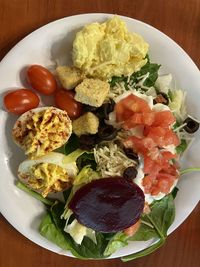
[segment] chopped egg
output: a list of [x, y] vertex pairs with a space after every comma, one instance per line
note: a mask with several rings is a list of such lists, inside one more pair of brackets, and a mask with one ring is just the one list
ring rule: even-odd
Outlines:
[[22, 115], [20, 117], [15, 124], [13, 130], [13, 138], [17, 145], [19, 145], [31, 159], [42, 156], [60, 147], [66, 143], [70, 136], [72, 131], [72, 126], [71, 121], [66, 112], [57, 108], [53, 107], [43, 107], [30, 110]]

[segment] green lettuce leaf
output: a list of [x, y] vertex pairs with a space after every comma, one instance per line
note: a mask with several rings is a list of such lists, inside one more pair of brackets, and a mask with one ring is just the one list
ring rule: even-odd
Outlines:
[[[154, 63], [150, 63], [149, 60], [140, 70], [140, 71], [133, 73], [130, 78], [130, 83], [138, 82], [140, 77], [149, 73], [149, 75], [147, 79], [145, 80], [144, 85], [144, 86], [149, 87], [154, 86], [156, 81], [158, 77], [158, 71], [160, 67], [160, 65]], [[117, 83], [124, 82], [125, 86], [125, 87], [128, 91], [128, 81], [127, 83], [128, 78], [123, 76], [119, 77], [113, 76], [110, 82], [110, 86], [112, 87], [116, 85]]]
[[64, 232], [65, 220], [61, 218], [64, 208], [64, 203], [58, 202], [53, 205], [49, 211], [49, 214], [44, 217], [42, 221], [39, 229], [41, 234], [49, 240], [56, 244], [63, 249], [70, 250], [73, 255], [77, 257], [82, 259], [95, 258], [106, 258], [103, 254], [108, 242], [101, 233], [96, 233], [96, 244], [88, 237], [84, 237], [81, 245], [76, 244], [73, 239], [68, 233]]
[[75, 186], [91, 182], [92, 180], [97, 179], [99, 178], [99, 174], [91, 168], [89, 167], [91, 166], [86, 166], [82, 168], [82, 169], [75, 178], [73, 183]]

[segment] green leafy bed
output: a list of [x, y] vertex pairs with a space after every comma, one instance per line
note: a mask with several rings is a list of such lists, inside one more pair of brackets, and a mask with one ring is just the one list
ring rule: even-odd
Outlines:
[[[122, 232], [119, 232], [115, 234], [110, 234], [96, 233], [96, 243], [86, 236], [84, 238], [80, 246], [78, 245], [69, 234], [64, 231], [66, 220], [61, 218], [64, 210], [65, 210], [65, 203], [55, 200], [44, 198], [39, 194], [31, 190], [18, 181], [17, 186], [31, 195], [44, 203], [47, 211], [42, 220], [39, 228], [40, 234], [64, 250], [68, 250], [75, 256], [82, 259], [86, 259], [90, 258], [97, 259], [106, 258], [119, 249], [127, 245], [129, 241], [143, 241], [152, 240], [152, 245], [145, 249], [136, 253], [123, 257], [122, 256], [122, 261], [129, 261], [149, 254], [164, 244], [167, 236], [167, 232], [174, 220], [175, 214], [175, 210], [174, 199], [177, 192], [177, 188], [174, 189], [172, 193], [158, 201], [154, 201], [150, 207], [152, 211], [148, 214], [143, 214], [141, 218], [142, 222], [138, 231], [131, 238]], [[160, 65], [150, 63], [148, 59], [147, 64], [138, 72], [135, 73], [130, 77], [129, 82], [133, 83], [137, 83], [142, 75], [149, 73], [148, 77], [143, 84], [148, 87], [154, 86], [157, 78]], [[85, 166], [89, 166], [94, 170], [97, 168], [93, 153], [84, 153], [77, 159], [76, 163], [80, 171]], [[77, 149], [79, 145], [78, 138], [74, 135], [72, 135], [69, 142], [64, 146], [62, 153], [67, 155]], [[128, 87], [128, 82], [127, 77], [113, 77], [109, 84], [113, 86], [117, 83], [124, 82], [126, 90]], [[181, 153], [186, 149], [187, 145], [183, 139], [178, 149], [177, 153]], [[191, 168], [181, 171], [181, 175], [190, 171], [199, 170], [199, 168]], [[66, 190], [64, 193], [65, 202], [70, 195], [70, 190]]]
[[[132, 237], [129, 237], [121, 231], [115, 234], [110, 234], [96, 233], [96, 243], [95, 243], [85, 235], [81, 245], [78, 245], [69, 234], [64, 231], [66, 220], [61, 218], [66, 204], [57, 200], [45, 199], [39, 194], [29, 189], [19, 181], [17, 186], [45, 204], [47, 211], [42, 220], [39, 229], [40, 234], [61, 248], [61, 249], [70, 251], [76, 258], [85, 259], [91, 258], [95, 259], [106, 258], [113, 254], [118, 249], [127, 245], [129, 241], [146, 241], [151, 239], [156, 242], [156, 243], [146, 249], [136, 253], [123, 257], [122, 260], [126, 261], [138, 258], [149, 254], [158, 248], [164, 243], [167, 236], [167, 230], [173, 222], [175, 214], [174, 198], [176, 194], [177, 189], [159, 201], [155, 201], [151, 206], [151, 213], [142, 216], [142, 222], [140, 227], [136, 234]], [[69, 191], [65, 191], [65, 201], [69, 196]]]

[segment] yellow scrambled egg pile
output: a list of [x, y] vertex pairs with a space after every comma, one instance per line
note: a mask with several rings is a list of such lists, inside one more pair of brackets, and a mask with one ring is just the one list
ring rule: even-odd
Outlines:
[[123, 75], [127, 76], [140, 69], [147, 61], [145, 57], [148, 51], [148, 45], [141, 36], [135, 33], [129, 33], [125, 23], [119, 17], [115, 16], [102, 24], [98, 23], [94, 23], [87, 25], [80, 31], [76, 35], [76, 37], [73, 43], [73, 61], [74, 65], [86, 73], [86, 75], [102, 79], [108, 79], [114, 76], [119, 76]]
[[69, 177], [66, 170], [63, 168], [55, 164], [49, 163], [40, 163], [31, 167], [31, 170], [29, 174], [30, 179], [29, 177], [28, 183], [33, 189], [41, 191], [41, 194], [45, 197], [51, 192], [58, 192], [64, 190], [69, 184]]

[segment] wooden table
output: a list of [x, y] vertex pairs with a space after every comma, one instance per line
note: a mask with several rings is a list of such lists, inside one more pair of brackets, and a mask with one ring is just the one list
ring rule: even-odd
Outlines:
[[[200, 54], [199, 50], [200, 38], [200, 0], [142, 0], [92, 0], [88, 1], [74, 0], [9, 0], [0, 0], [0, 59], [20, 40], [29, 33], [41, 26], [49, 22], [63, 17], [81, 13], [102, 12], [119, 14], [135, 18], [150, 24], [159, 29], [175, 40], [189, 54], [199, 68], [200, 66]], [[96, 267], [116, 267], [123, 266], [146, 267], [195, 267], [200, 266], [200, 218], [199, 214], [200, 210], [199, 204], [186, 221], [172, 234], [169, 237], [166, 244], [158, 251], [153, 254], [137, 260], [133, 262], [123, 263], [119, 260], [99, 261], [82, 261], [61, 256], [46, 250], [40, 247], [28, 240], [18, 232], [0, 215], [0, 267], [37, 267], [70, 266], [87, 267], [91, 266]]]

